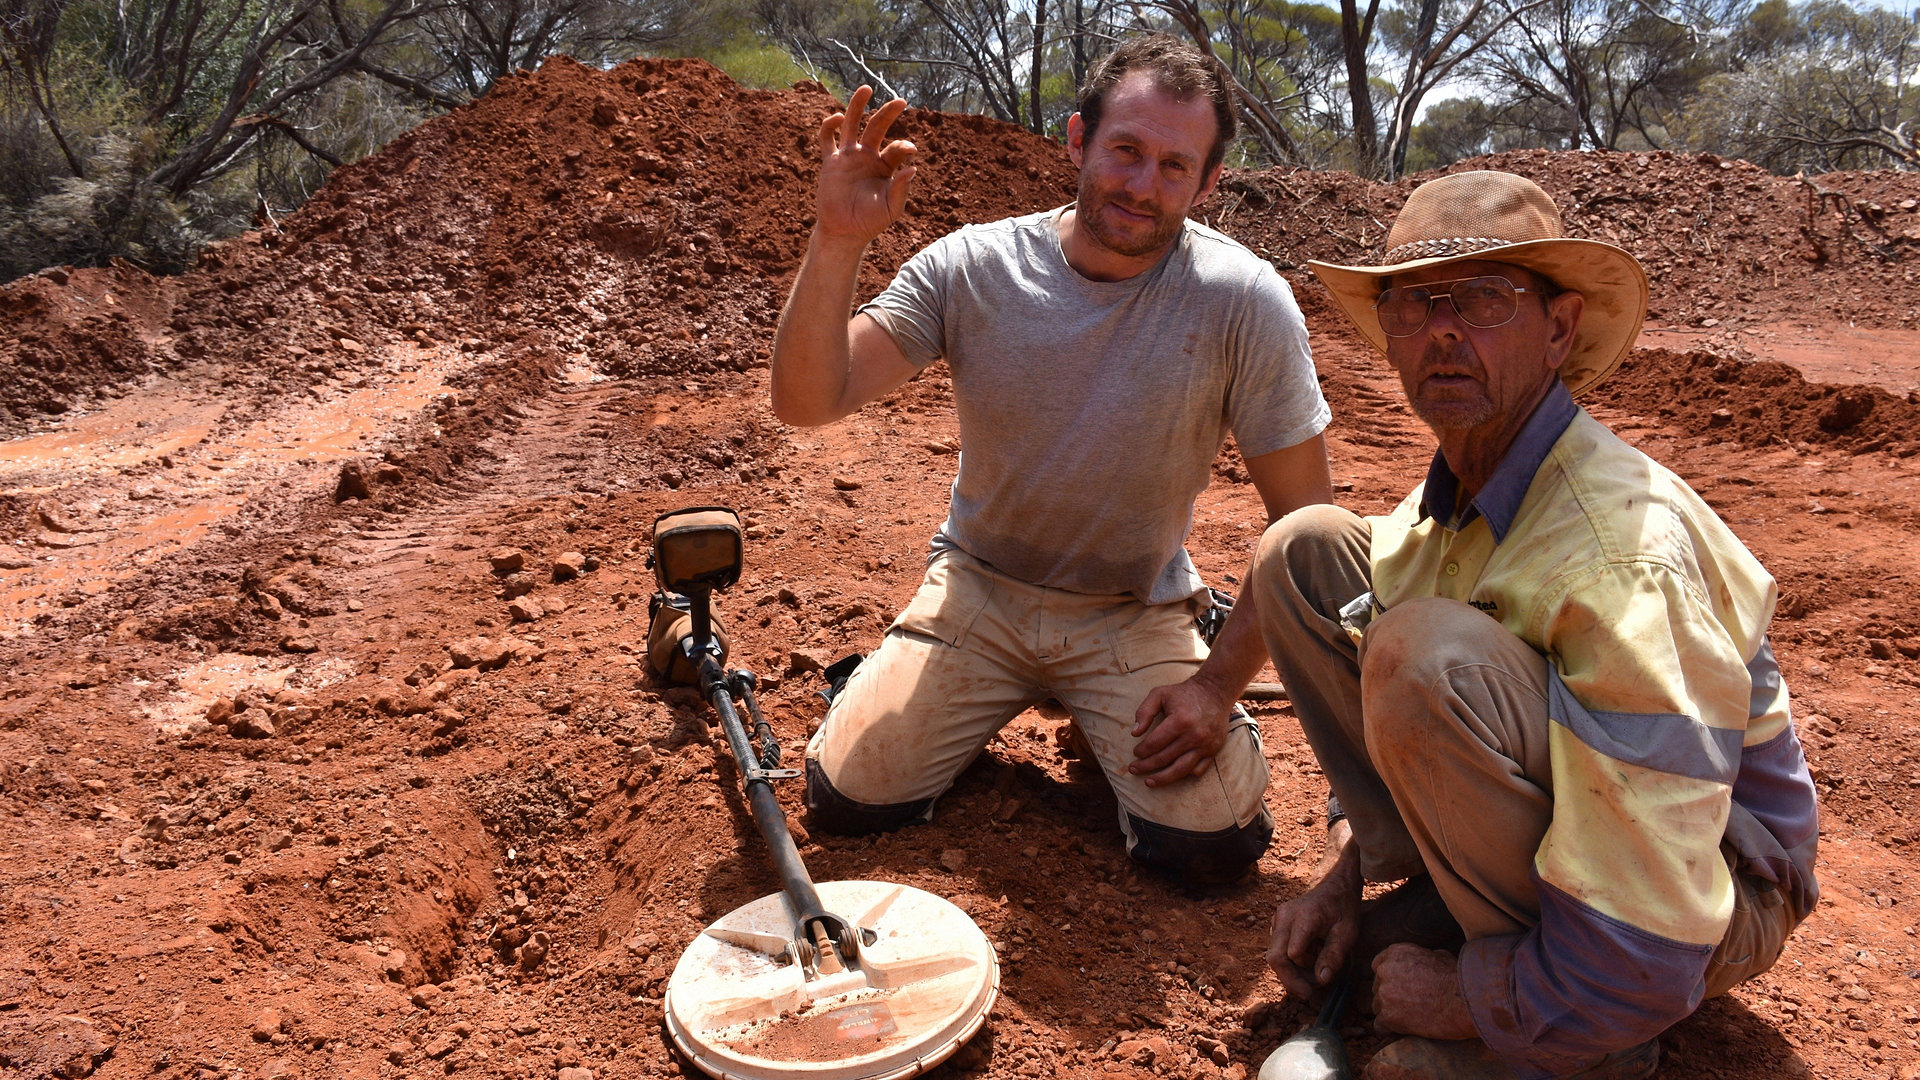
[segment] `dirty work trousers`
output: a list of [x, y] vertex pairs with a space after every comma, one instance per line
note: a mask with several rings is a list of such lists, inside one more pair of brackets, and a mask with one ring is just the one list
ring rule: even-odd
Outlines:
[[1186, 680], [1208, 654], [1196, 628], [1197, 601], [1148, 606], [1128, 596], [1092, 596], [1037, 586], [1012, 578], [955, 549], [934, 555], [919, 591], [836, 698], [807, 752], [809, 820], [829, 831], [870, 833], [928, 819], [935, 801], [1013, 716], [1050, 696], [1065, 705], [1088, 740], [1118, 800], [1120, 823], [1132, 858], [1196, 880], [1231, 880], [1258, 859], [1271, 837], [1273, 823], [1261, 797], [1269, 776], [1255, 724], [1237, 713], [1222, 750], [1201, 773], [1152, 789], [1132, 773], [1134, 712], [1151, 689]]
[[[1530, 870], [1552, 815], [1553, 785], [1548, 749], [1547, 660], [1494, 619], [1463, 603], [1435, 598], [1402, 603], [1375, 618], [1357, 645], [1339, 622], [1339, 608], [1371, 589], [1368, 523], [1340, 507], [1318, 506], [1295, 512], [1269, 528], [1256, 552], [1250, 577], [1266, 645], [1293, 701], [1298, 718], [1360, 847], [1363, 874], [1370, 881], [1391, 881], [1428, 872], [1468, 939], [1523, 932], [1539, 922], [1539, 903]], [[1707, 972], [1707, 995], [1716, 995], [1773, 965], [1798, 918], [1772, 884], [1735, 872], [1735, 912]], [[1730, 869], [1736, 858], [1723, 842]]]

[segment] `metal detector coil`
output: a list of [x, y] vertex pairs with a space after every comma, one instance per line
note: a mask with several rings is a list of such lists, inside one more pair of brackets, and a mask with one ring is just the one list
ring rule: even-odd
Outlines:
[[652, 564], [663, 590], [652, 613], [650, 661], [667, 676], [696, 683], [714, 709], [740, 775], [748, 806], [783, 888], [737, 910], [706, 929], [683, 954], [668, 982], [665, 1022], [676, 1045], [702, 1070], [724, 1080], [771, 1080], [788, 1076], [838, 1080], [890, 1080], [913, 1075], [939, 1063], [979, 1030], [997, 995], [1000, 972], [991, 943], [966, 914], [949, 902], [918, 889], [881, 882], [813, 882], [798, 852], [771, 781], [802, 775], [781, 765], [779, 741], [759, 709], [752, 672], [723, 669], [724, 649], [711, 608], [712, 594], [737, 582], [743, 561], [739, 516], [725, 507], [694, 507], [657, 518]]
[[725, 1080], [768, 1080], [775, 1077], [811, 1077], [820, 1080], [884, 1080], [915, 1075], [944, 1061], [979, 1030], [998, 996], [999, 970], [991, 944], [966, 914], [944, 899], [915, 888], [878, 881], [840, 881], [819, 884], [820, 899], [832, 909], [848, 913], [863, 944], [856, 962], [832, 975], [809, 968], [810, 949], [791, 937], [794, 913], [786, 895], [776, 893], [735, 910], [707, 928], [683, 954], [670, 979], [663, 1007], [670, 1036], [702, 1071]]

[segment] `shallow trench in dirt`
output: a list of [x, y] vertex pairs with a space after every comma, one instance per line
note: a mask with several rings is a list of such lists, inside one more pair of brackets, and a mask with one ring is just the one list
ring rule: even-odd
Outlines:
[[[285, 231], [232, 241], [187, 279], [155, 283], [113, 270], [3, 289], [17, 438], [0, 445], [0, 775], [0, 1052], [21, 1075], [184, 1076], [669, 1074], [684, 1071], [660, 1028], [663, 979], [700, 926], [776, 888], [704, 705], [645, 677], [646, 538], [659, 511], [702, 501], [738, 506], [748, 524], [748, 571], [721, 608], [790, 760], [821, 715], [819, 665], [872, 645], [917, 583], [928, 537], [943, 515], [959, 436], [940, 367], [841, 425], [789, 430], [768, 415], [764, 364], [777, 302], [797, 254], [819, 92], [741, 92], [705, 68], [649, 63], [601, 73], [555, 64], [342, 174]], [[1494, 163], [1539, 176], [1583, 224], [1667, 265], [1657, 285], [1658, 328], [1589, 407], [1700, 490], [1782, 581], [1774, 634], [1824, 800], [1823, 903], [1777, 968], [1663, 1035], [1663, 1077], [1882, 1077], [1920, 1074], [1920, 965], [1912, 934], [1915, 761], [1905, 730], [1919, 713], [1920, 461], [1903, 199], [1914, 180], [1871, 174], [1827, 179], [1846, 204], [1740, 165], [1652, 155], [1517, 155]], [[923, 826], [877, 838], [804, 837], [815, 877], [897, 880], [955, 900], [989, 934], [1004, 965], [1003, 995], [983, 1035], [943, 1068], [946, 1075], [1246, 1076], [1312, 1009], [1284, 997], [1261, 963], [1272, 908], [1311, 881], [1326, 788], [1284, 700], [1251, 703], [1265, 736], [1279, 835], [1249, 882], [1202, 894], [1135, 869], [1125, 857], [1104, 781], [1058, 746], [1065, 714], [1044, 705], [1015, 719]], [[1383, 513], [1420, 477], [1433, 447], [1377, 361], [1346, 331], [1297, 261], [1353, 254], [1406, 191], [1334, 175], [1270, 172], [1237, 177], [1208, 212], [1283, 268], [1301, 299], [1336, 424], [1330, 435], [1338, 499], [1363, 513]], [[1057, 201], [1067, 174], [1057, 147], [979, 119], [913, 115], [929, 152], [911, 221], [870, 258], [862, 289], [947, 226]], [[1258, 501], [1230, 448], [1198, 508], [1189, 547], [1210, 582], [1232, 589], [1260, 528]], [[1732, 191], [1748, 228], [1717, 236], [1658, 216]], [[1793, 257], [1815, 302], [1789, 327], [1757, 288]], [[720, 157], [713, 140], [744, 122], [777, 175]], [[1356, 1019], [1346, 1033], [1359, 1061], [1383, 1043]], [[706, 109], [666, 110], [661, 92], [690, 88]], [[804, 836], [794, 787], [781, 794]]]

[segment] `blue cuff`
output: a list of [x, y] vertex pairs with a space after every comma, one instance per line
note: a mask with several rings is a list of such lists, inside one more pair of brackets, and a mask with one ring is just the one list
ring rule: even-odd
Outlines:
[[1714, 947], [1673, 941], [1606, 916], [1534, 875], [1541, 906], [1541, 922], [1526, 933], [1479, 938], [1466, 944], [1459, 956], [1461, 988], [1483, 1041], [1525, 1080], [1541, 1080], [1571, 1072], [1605, 1054], [1646, 1041], [1693, 1012], [1704, 996], [1704, 978]]

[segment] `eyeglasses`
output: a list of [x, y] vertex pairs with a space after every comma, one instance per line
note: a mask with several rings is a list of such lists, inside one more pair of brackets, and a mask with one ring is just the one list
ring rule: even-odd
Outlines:
[[1382, 331], [1390, 337], [1409, 337], [1419, 332], [1427, 323], [1435, 301], [1443, 297], [1450, 300], [1455, 313], [1465, 324], [1478, 328], [1492, 328], [1506, 324], [1516, 316], [1518, 305], [1517, 294], [1541, 291], [1516, 286], [1506, 278], [1498, 276], [1480, 276], [1469, 278], [1390, 288], [1380, 293], [1374, 306]]

